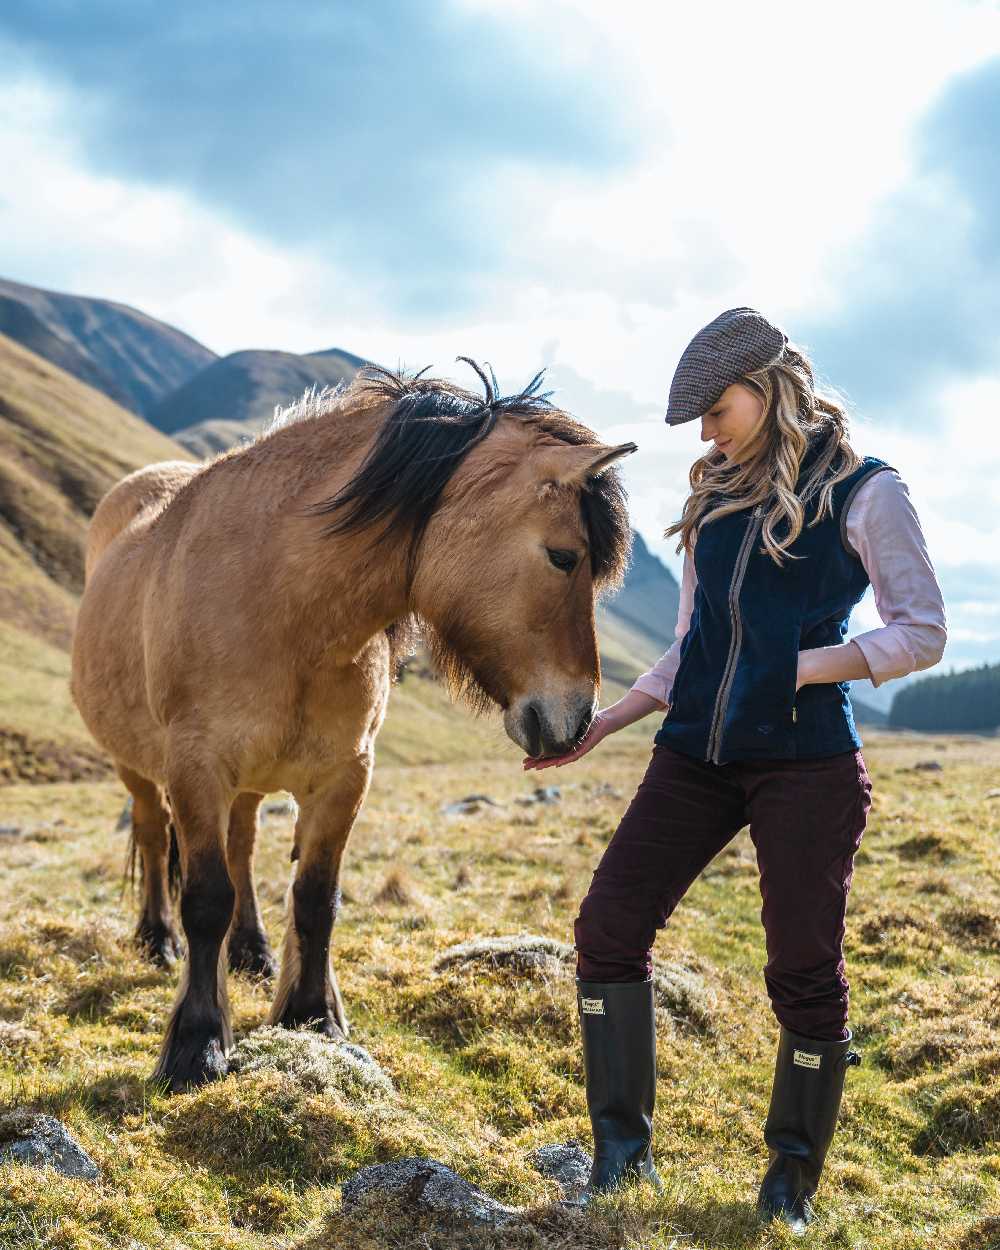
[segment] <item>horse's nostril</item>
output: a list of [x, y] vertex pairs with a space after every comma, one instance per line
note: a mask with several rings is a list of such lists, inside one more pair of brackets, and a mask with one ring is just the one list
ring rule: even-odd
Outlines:
[[529, 704], [526, 710], [524, 720], [526, 733], [528, 741], [528, 755], [534, 757], [540, 756], [541, 751], [541, 720], [535, 707]]

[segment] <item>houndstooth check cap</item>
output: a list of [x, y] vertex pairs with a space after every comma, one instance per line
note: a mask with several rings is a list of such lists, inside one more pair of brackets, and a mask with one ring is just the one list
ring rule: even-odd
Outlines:
[[729, 386], [747, 374], [771, 365], [781, 358], [788, 339], [782, 330], [753, 308], [737, 307], [725, 311], [698, 332], [684, 350], [672, 379], [665, 420], [671, 426], [699, 418], [714, 405]]

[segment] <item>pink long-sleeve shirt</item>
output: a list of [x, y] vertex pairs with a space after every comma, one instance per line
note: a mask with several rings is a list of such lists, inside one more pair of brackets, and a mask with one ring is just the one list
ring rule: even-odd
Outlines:
[[[882, 626], [851, 638], [864, 654], [875, 688], [887, 680], [930, 667], [941, 659], [947, 635], [947, 623], [942, 595], [926, 547], [919, 520], [904, 482], [894, 469], [875, 473], [859, 487], [850, 505], [844, 525], [848, 543], [860, 559], [872, 585]], [[632, 686], [667, 705], [679, 659], [681, 643], [689, 628], [697, 579], [692, 559], [685, 552], [674, 643], [649, 671], [641, 675]]]

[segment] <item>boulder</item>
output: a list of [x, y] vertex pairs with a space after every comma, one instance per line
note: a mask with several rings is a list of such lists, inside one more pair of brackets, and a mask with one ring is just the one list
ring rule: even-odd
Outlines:
[[553, 804], [560, 801], [561, 797], [560, 787], [554, 786], [536, 787], [530, 795], [516, 797], [515, 801], [519, 804], [524, 806], [536, 804]]
[[560, 1185], [564, 1197], [575, 1197], [588, 1181], [592, 1165], [592, 1157], [577, 1140], [570, 1140], [563, 1143], [554, 1143], [540, 1146], [528, 1155], [528, 1161], [541, 1175], [554, 1180]]
[[488, 795], [480, 794], [474, 794], [453, 802], [442, 805], [442, 812], [449, 815], [464, 814], [471, 814], [479, 811], [486, 807], [497, 807], [502, 806]]
[[365, 1167], [349, 1178], [342, 1186], [343, 1208], [348, 1211], [372, 1195], [394, 1199], [415, 1214], [447, 1216], [472, 1224], [499, 1227], [520, 1215], [520, 1210], [500, 1203], [436, 1160], [418, 1157], [411, 1157], [396, 1161]]
[[89, 1180], [96, 1180], [100, 1172], [95, 1161], [82, 1149], [59, 1119], [20, 1108], [0, 1116], [0, 1162], [15, 1162], [39, 1167], [50, 1166], [62, 1175]]

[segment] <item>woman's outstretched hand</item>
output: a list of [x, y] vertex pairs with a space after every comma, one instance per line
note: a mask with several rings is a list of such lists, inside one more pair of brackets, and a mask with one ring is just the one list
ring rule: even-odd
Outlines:
[[594, 717], [585, 735], [573, 750], [558, 756], [540, 757], [525, 757], [523, 761], [523, 770], [541, 769], [553, 766], [560, 766], [577, 760], [597, 746], [600, 741], [619, 726], [611, 724], [605, 711], [599, 711]]

